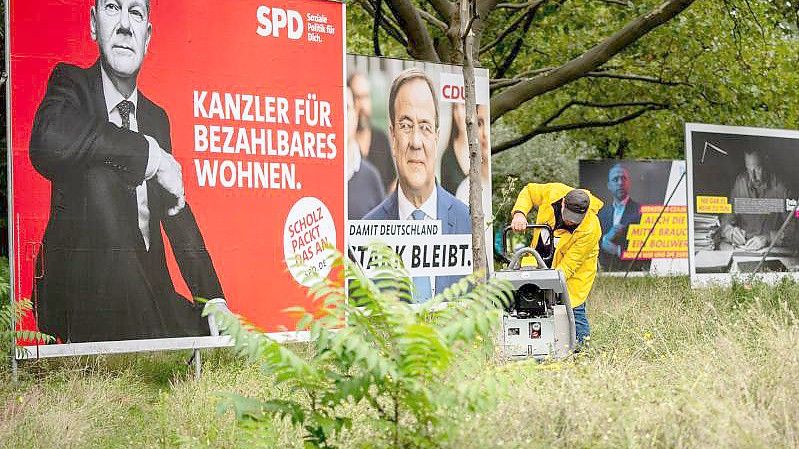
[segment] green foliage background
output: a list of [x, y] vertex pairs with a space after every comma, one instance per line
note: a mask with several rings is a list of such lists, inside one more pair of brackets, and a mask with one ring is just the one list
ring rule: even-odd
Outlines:
[[[669, 104], [669, 109], [651, 112], [635, 120], [610, 128], [598, 128], [565, 132], [569, 137], [597, 148], [597, 157], [662, 158], [683, 158], [683, 126], [685, 122], [697, 122], [795, 129], [799, 111], [799, 77], [795, 68], [799, 54], [796, 7], [791, 1], [751, 0], [699, 0], [675, 19], [644, 37], [605, 65], [607, 72], [641, 75], [676, 84], [672, 86], [648, 82], [602, 78], [584, 78], [533, 100], [499, 120], [513, 136], [532, 129], [570, 100], [610, 103], [633, 101], [649, 101]], [[619, 29], [631, 19], [649, 10], [661, 1], [654, 0], [631, 1], [624, 7], [609, 1], [548, 2], [525, 36], [521, 54], [505, 76], [514, 76], [529, 71], [558, 65], [575, 57]], [[371, 36], [372, 19], [356, 2], [348, 4], [348, 52], [373, 55]], [[556, 123], [565, 123], [609, 119], [629, 113], [634, 109], [573, 108]], [[512, 39], [480, 55], [480, 62], [495, 77]], [[491, 15], [481, 39], [484, 45], [508, 25], [512, 13], [500, 11]], [[382, 51], [387, 56], [407, 57], [405, 50], [381, 32]], [[509, 150], [516, 154], [528, 151], [528, 147]], [[419, 1], [418, 5], [432, 12], [427, 2]], [[511, 32], [511, 37], [521, 36], [522, 30]], [[495, 137], [491, 140], [495, 145], [503, 140]], [[495, 136], [499, 134], [496, 126], [491, 129]]]

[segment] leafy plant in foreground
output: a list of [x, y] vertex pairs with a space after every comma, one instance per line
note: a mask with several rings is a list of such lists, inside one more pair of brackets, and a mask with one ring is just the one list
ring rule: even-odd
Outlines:
[[[7, 258], [0, 258], [0, 350], [5, 354], [10, 354], [10, 348], [15, 340], [38, 341], [44, 343], [49, 343], [54, 341], [53, 337], [34, 331], [18, 330], [14, 329], [14, 324], [20, 321], [27, 312], [31, 310], [32, 306], [30, 300], [26, 299], [15, 301], [9, 298], [10, 284], [10, 276], [8, 262]], [[24, 349], [16, 347], [16, 356], [21, 357], [24, 353]]]
[[[241, 323], [233, 316], [215, 311], [213, 304], [206, 305], [205, 313], [214, 313], [222, 331], [234, 338], [236, 351], [259, 363], [293, 394], [267, 399], [227, 395], [220, 405], [220, 411], [233, 409], [238, 419], [267, 424], [272, 417], [286, 418], [304, 430], [306, 447], [334, 448], [334, 439], [353, 424], [353, 413], [376, 430], [373, 435], [385, 435], [391, 447], [431, 447], [447, 437], [449, 418], [456, 409], [474, 410], [486, 407], [495, 391], [492, 383], [470, 381], [462, 368], [481, 345], [491, 345], [501, 317], [501, 303], [509, 299], [510, 287], [501, 281], [478, 282], [476, 276], [465, 278], [428, 302], [420, 305], [411, 305], [411, 282], [393, 251], [384, 246], [371, 246], [372, 262], [378, 266], [374, 280], [368, 278], [350, 261], [337, 257], [333, 268], [340, 275], [337, 282], [326, 279], [319, 279], [309, 291], [319, 306], [314, 314], [298, 308], [292, 310], [302, 315], [297, 328], [309, 330], [312, 354], [304, 358], [285, 346]], [[342, 279], [350, 279], [348, 302], [342, 285]]]

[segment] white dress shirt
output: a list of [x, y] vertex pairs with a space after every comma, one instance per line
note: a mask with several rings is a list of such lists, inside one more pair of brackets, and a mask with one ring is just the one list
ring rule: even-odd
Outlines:
[[621, 222], [626, 206], [630, 199], [629, 196], [620, 202], [615, 200], [613, 202], [613, 225], [617, 225]]
[[398, 182], [397, 188], [398, 192], [398, 200], [399, 220], [413, 220], [412, 214], [415, 210], [420, 209], [425, 213], [425, 220], [437, 220], [437, 189], [434, 188], [431, 195], [421, 206], [417, 208], [404, 194], [401, 187]]
[[[414, 220], [412, 214], [415, 210], [419, 209], [423, 211], [425, 215], [424, 220], [437, 220], [437, 188], [434, 188], [429, 198], [418, 208], [411, 203], [411, 201], [407, 199], [399, 183], [397, 183], [398, 199], [398, 204], [399, 220]], [[429, 276], [432, 296], [436, 296], [435, 278], [434, 276]]]
[[346, 166], [346, 181], [349, 182], [353, 177], [360, 169], [362, 160], [362, 156], [360, 151], [360, 147], [357, 142], [353, 139], [348, 146], [348, 152], [347, 154], [348, 158]]
[[[148, 196], [146, 182], [156, 174], [159, 164], [162, 150], [154, 138], [144, 135], [149, 145], [149, 153], [144, 182], [136, 187], [136, 191], [138, 210], [138, 224], [146, 249], [149, 250], [150, 242], [149, 225], [150, 213], [148, 205]], [[122, 100], [127, 100], [133, 103], [134, 107], [130, 115], [130, 131], [138, 132], [137, 114], [138, 110], [138, 88], [134, 89], [129, 98], [125, 98], [116, 88], [106, 73], [101, 67], [103, 93], [107, 110], [109, 121], [120, 127], [122, 126], [122, 118], [117, 106]]]

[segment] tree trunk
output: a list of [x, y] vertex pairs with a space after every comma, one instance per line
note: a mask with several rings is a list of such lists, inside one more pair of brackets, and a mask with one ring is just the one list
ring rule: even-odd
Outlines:
[[465, 93], [465, 119], [470, 159], [469, 180], [469, 202], [471, 214], [473, 259], [473, 265], [476, 272], [481, 271], [484, 277], [487, 273], [487, 261], [485, 249], [485, 223], [482, 199], [482, 186], [481, 182], [482, 154], [478, 141], [478, 130], [476, 126], [476, 102], [474, 68], [474, 46], [475, 34], [472, 29], [476, 19], [473, 0], [461, 0], [460, 7], [460, 31], [463, 53], [463, 70]]

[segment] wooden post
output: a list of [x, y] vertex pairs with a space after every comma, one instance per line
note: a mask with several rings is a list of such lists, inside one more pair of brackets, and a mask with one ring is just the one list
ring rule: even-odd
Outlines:
[[474, 271], [483, 270], [483, 276], [487, 276], [487, 261], [485, 243], [485, 221], [483, 208], [481, 175], [482, 161], [482, 153], [478, 140], [478, 130], [476, 124], [476, 102], [474, 68], [474, 37], [473, 26], [475, 21], [480, 19], [476, 16], [474, 0], [460, 0], [460, 34], [463, 53], [463, 70], [465, 94], [465, 118], [470, 160], [469, 179], [469, 202], [471, 218], [473, 257]]

